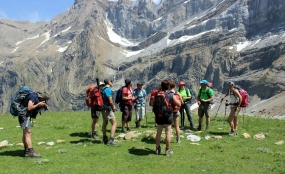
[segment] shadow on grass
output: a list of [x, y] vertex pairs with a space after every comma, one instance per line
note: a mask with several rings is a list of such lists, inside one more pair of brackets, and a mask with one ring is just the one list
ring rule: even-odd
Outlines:
[[209, 134], [218, 135], [228, 135], [228, 133], [226, 132], [216, 132], [210, 131]]
[[74, 132], [76, 133], [71, 133], [70, 136], [73, 137], [85, 137], [90, 138], [91, 137], [88, 132]]
[[8, 151], [0, 152], [0, 156], [12, 156], [17, 157], [15, 156], [24, 157], [24, 150], [16, 150], [14, 151]]
[[156, 144], [156, 142], [154, 138], [150, 137], [144, 137], [140, 140], [143, 142], [150, 144]]
[[128, 149], [129, 153], [134, 155], [143, 156], [150, 155], [151, 154], [155, 154], [155, 150], [149, 149], [150, 148], [142, 149], [138, 149], [134, 147], [130, 148], [132, 149]]
[[86, 143], [101, 144], [102, 143], [99, 139], [93, 140], [95, 139], [81, 139], [77, 141], [70, 141], [71, 144], [77, 144], [78, 145]]

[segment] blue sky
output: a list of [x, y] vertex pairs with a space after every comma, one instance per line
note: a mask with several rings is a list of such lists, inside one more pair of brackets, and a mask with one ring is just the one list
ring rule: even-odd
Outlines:
[[[29, 20], [30, 22], [45, 21], [49, 21], [57, 15], [61, 13], [63, 13], [70, 7], [74, 4], [75, 0], [0, 0], [0, 18], [4, 18], [12, 20]], [[162, 0], [152, 0], [156, 3], [158, 3]], [[118, 0], [114, 0], [112, 1], [116, 1]]]

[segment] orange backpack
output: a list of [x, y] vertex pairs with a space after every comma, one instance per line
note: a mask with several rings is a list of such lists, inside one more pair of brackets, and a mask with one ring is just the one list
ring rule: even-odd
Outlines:
[[[180, 109], [180, 107], [176, 107], [178, 106], [173, 105], [173, 113], [177, 113]], [[177, 100], [179, 100], [182, 104], [182, 100], [181, 102], [179, 95], [176, 93], [172, 94], [175, 96]]]
[[86, 91], [86, 98], [85, 102], [88, 107], [94, 107], [96, 111], [102, 111], [104, 107], [104, 104], [103, 99], [101, 93], [102, 92], [98, 89], [97, 85], [93, 84], [91, 84]]

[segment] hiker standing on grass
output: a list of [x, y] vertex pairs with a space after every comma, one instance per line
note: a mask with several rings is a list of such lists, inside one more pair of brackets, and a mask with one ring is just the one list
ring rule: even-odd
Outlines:
[[235, 136], [237, 135], [238, 121], [238, 113], [239, 113], [242, 100], [242, 97], [237, 89], [234, 88], [234, 84], [233, 82], [229, 82], [228, 85], [228, 89], [229, 89], [227, 93], [226, 93], [224, 97], [222, 97], [221, 101], [228, 95], [230, 95], [230, 102], [229, 104], [225, 103], [227, 104], [225, 105], [230, 105], [230, 109], [231, 109], [230, 113], [228, 117], [228, 122], [230, 126], [231, 130], [229, 133], [229, 136]]
[[199, 106], [198, 110], [199, 122], [198, 120], [199, 124], [197, 130], [200, 131], [201, 131], [202, 127], [203, 116], [205, 115], [206, 117], [206, 131], [209, 131], [210, 119], [210, 105], [214, 98], [214, 92], [210, 87], [209, 89], [207, 80], [201, 80], [200, 83], [201, 88], [199, 89], [198, 93], [197, 102]]
[[125, 82], [125, 86], [122, 90], [122, 109], [122, 132], [126, 132], [125, 129], [125, 124], [127, 127], [127, 131], [131, 131], [130, 124], [131, 119], [132, 121], [132, 111], [133, 101], [135, 98], [133, 96], [132, 81], [130, 79], [126, 79]]
[[[180, 111], [179, 113], [180, 108], [174, 105], [173, 108], [173, 117], [174, 125], [176, 133], [176, 142], [179, 143], [181, 142], [180, 137], [179, 121]], [[183, 101], [183, 100], [180, 94], [175, 91], [175, 85], [174, 81], [170, 81], [170, 90], [174, 95], [179, 102], [182, 103]]]
[[[99, 121], [100, 111], [96, 111], [95, 107], [91, 107], [91, 116], [92, 120], [91, 129], [91, 135], [94, 139], [98, 139], [99, 138], [99, 134], [97, 130], [96, 131], [98, 122]], [[102, 82], [100, 82], [99, 85], [99, 90], [101, 91], [105, 84]]]
[[190, 105], [192, 96], [190, 91], [186, 86], [185, 82], [181, 81], [180, 83], [179, 81], [179, 87], [178, 91], [181, 96], [182, 96], [183, 102], [180, 109], [181, 119], [181, 127], [183, 130], [185, 126], [184, 123], [185, 125], [184, 119], [185, 121], [185, 116], [184, 111], [185, 109], [187, 117], [190, 124], [190, 130], [193, 130], [194, 128], [194, 124], [191, 115]]
[[171, 136], [171, 126], [173, 122], [173, 105], [180, 107], [181, 105], [179, 101], [174, 97], [173, 93], [169, 91], [169, 81], [164, 79], [161, 83], [161, 85], [162, 91], [159, 91], [151, 102], [151, 106], [154, 106], [155, 120], [157, 124], [156, 145], [156, 153], [159, 154], [161, 153], [160, 140], [163, 127], [165, 127], [166, 141], [165, 140], [166, 146], [166, 155], [168, 156], [173, 154], [173, 152], [170, 148]]
[[133, 95], [135, 99], [134, 102], [134, 106], [136, 113], [136, 128], [141, 128], [141, 124], [140, 123], [143, 118], [144, 120], [145, 114], [145, 105], [146, 95], [146, 91], [142, 88], [143, 84], [142, 83], [138, 83], [137, 86], [138, 87], [134, 90]]
[[[112, 86], [112, 82], [110, 79], [104, 79], [105, 87], [103, 87], [101, 94], [103, 94], [102, 95], [105, 107], [106, 108], [101, 111], [103, 119], [102, 129], [103, 137], [103, 143], [107, 145], [115, 146], [119, 145], [114, 141], [114, 136], [117, 125], [117, 124], [114, 113], [116, 110], [115, 104], [114, 103], [112, 99], [112, 92], [111, 88]], [[109, 140], [107, 134], [106, 136], [106, 131], [108, 123], [109, 120], [111, 124], [112, 124], [110, 132], [110, 137]]]
[[35, 151], [32, 147], [32, 134], [31, 125], [32, 127], [31, 119], [33, 118], [35, 119], [38, 113], [43, 109], [47, 110], [47, 100], [49, 99], [49, 95], [45, 92], [33, 92], [29, 94], [28, 94], [24, 100], [23, 102], [23, 106], [27, 108], [27, 112], [24, 116], [20, 116], [19, 115], [18, 120], [23, 131], [22, 141], [24, 145], [25, 149], [25, 157], [37, 158], [41, 158], [42, 156]]

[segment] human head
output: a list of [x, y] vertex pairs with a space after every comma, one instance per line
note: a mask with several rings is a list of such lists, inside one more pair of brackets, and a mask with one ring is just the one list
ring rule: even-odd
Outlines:
[[143, 83], [139, 82], [138, 84], [137, 82], [137, 88], [142, 89]]
[[40, 101], [46, 101], [50, 98], [48, 93], [44, 92], [37, 92], [38, 97]]
[[99, 82], [99, 89], [102, 89], [105, 85], [105, 83], [101, 82]]
[[175, 87], [175, 82], [174, 81], [170, 81], [169, 83], [170, 89], [174, 89]]
[[185, 88], [186, 85], [185, 82], [181, 81], [179, 83], [179, 88], [183, 88], [181, 89]]
[[169, 89], [169, 81], [167, 80], [163, 80], [161, 83], [161, 87], [162, 91], [170, 90]]
[[229, 89], [234, 87], [234, 82], [230, 81], [228, 84], [228, 87]]
[[105, 85], [109, 85], [112, 86], [112, 80], [111, 80], [107, 78], [105, 79], [104, 80]]
[[131, 79], [125, 79], [125, 85], [128, 86], [132, 86], [132, 82]]
[[201, 80], [200, 82], [201, 88], [206, 88], [208, 84], [208, 81], [206, 80]]

